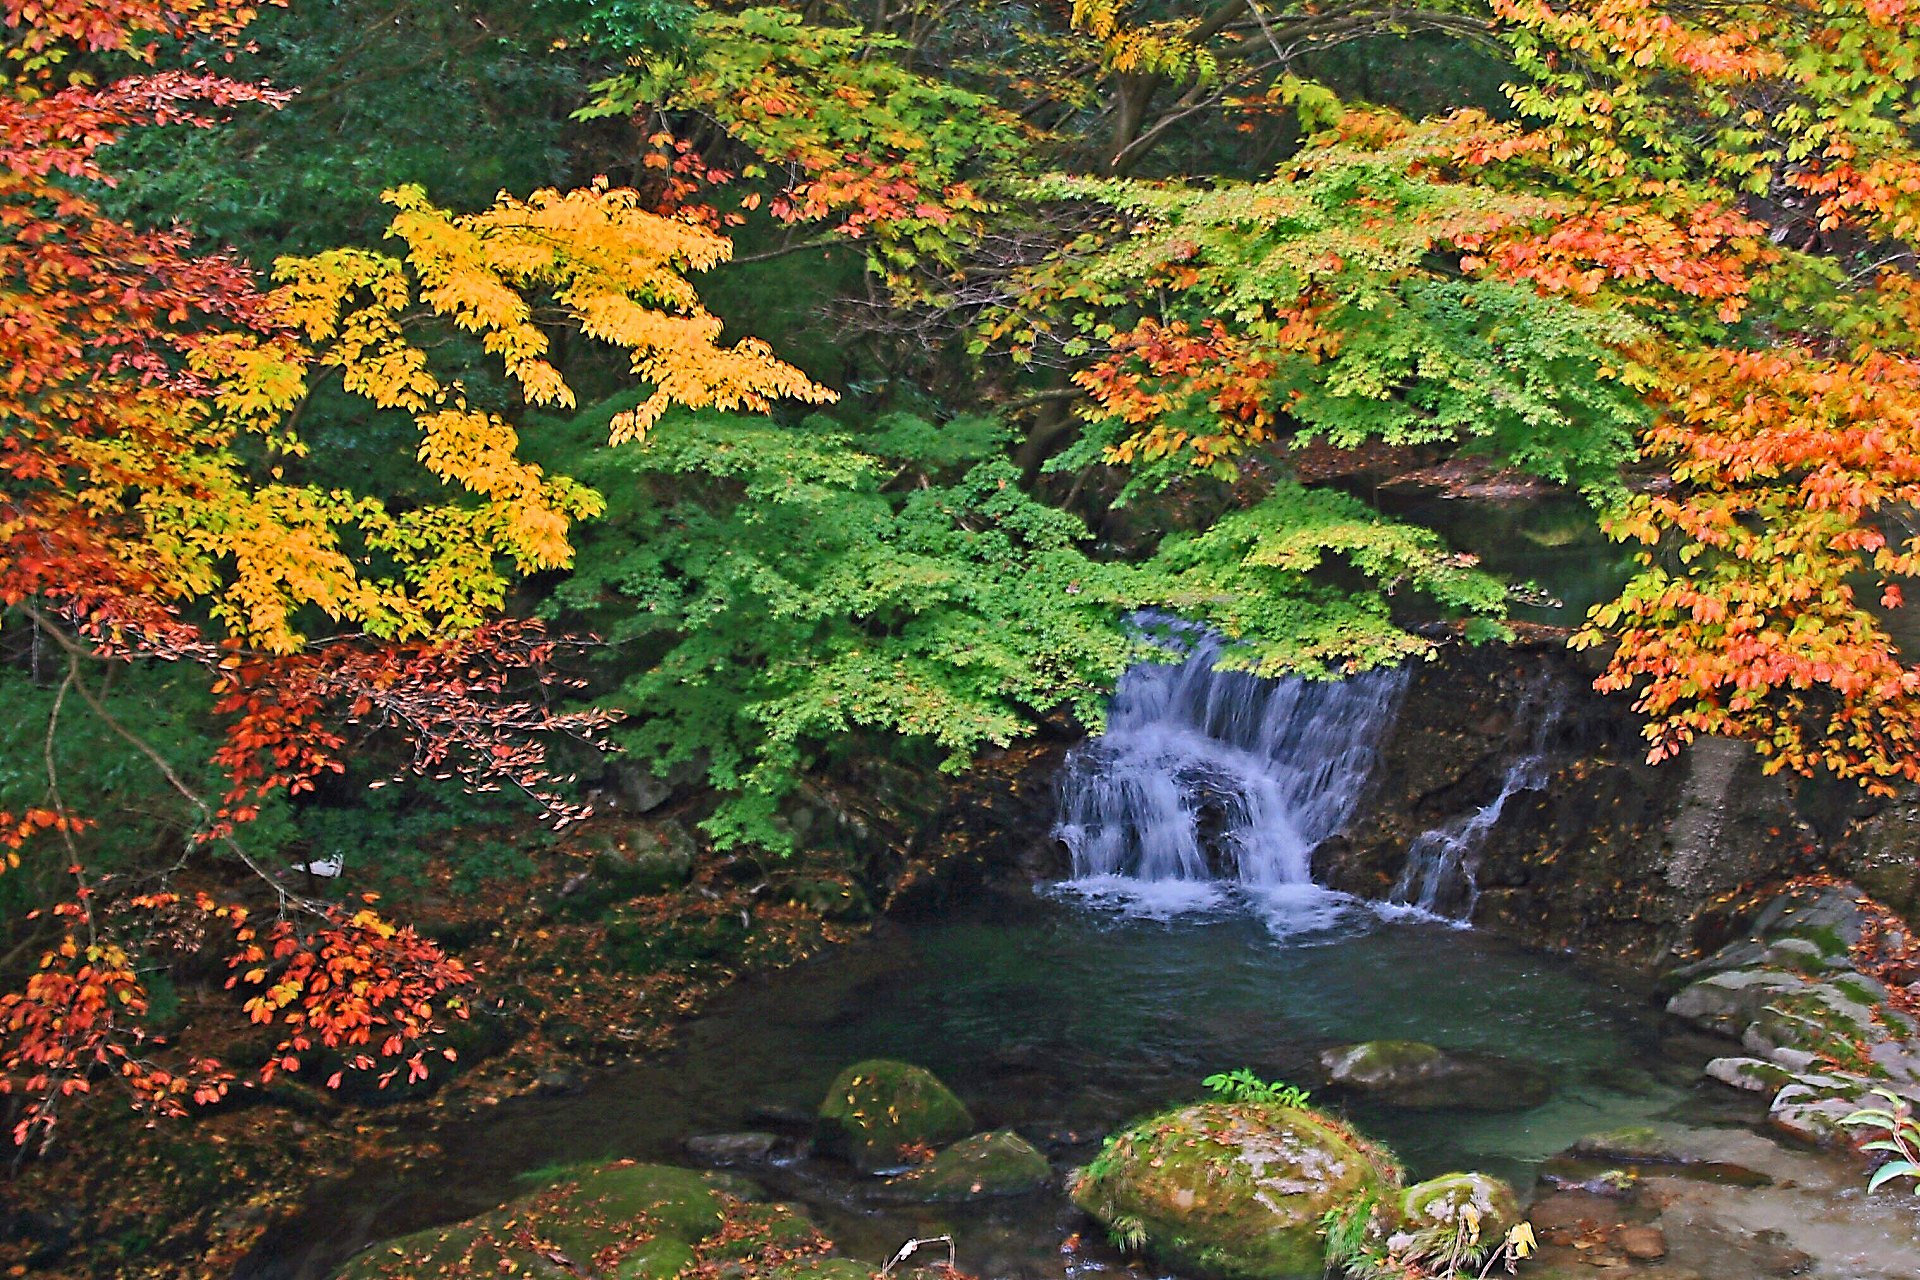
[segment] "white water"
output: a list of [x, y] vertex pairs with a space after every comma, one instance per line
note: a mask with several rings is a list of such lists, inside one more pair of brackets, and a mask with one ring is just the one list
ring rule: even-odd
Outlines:
[[1182, 629], [1188, 657], [1179, 664], [1139, 664], [1123, 676], [1110, 709], [1107, 732], [1070, 754], [1061, 787], [1061, 818], [1054, 831], [1072, 853], [1074, 878], [1062, 887], [1080, 897], [1157, 918], [1249, 902], [1281, 935], [1308, 932], [1332, 926], [1352, 901], [1312, 883], [1309, 862], [1313, 848], [1348, 820], [1407, 679], [1403, 671], [1371, 673], [1344, 681], [1266, 680], [1215, 669], [1222, 642], [1197, 627]]
[[1523, 696], [1515, 714], [1522, 719], [1535, 718], [1527, 752], [1509, 763], [1500, 792], [1479, 809], [1420, 835], [1409, 845], [1405, 867], [1381, 911], [1390, 915], [1409, 915], [1461, 925], [1468, 925], [1480, 894], [1477, 877], [1479, 854], [1488, 835], [1501, 818], [1509, 801], [1518, 794], [1540, 790], [1548, 782], [1547, 747], [1561, 716], [1561, 704], [1541, 685], [1534, 685]]

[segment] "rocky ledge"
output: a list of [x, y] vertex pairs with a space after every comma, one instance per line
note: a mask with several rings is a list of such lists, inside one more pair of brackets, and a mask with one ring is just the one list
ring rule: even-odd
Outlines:
[[1875, 1135], [1841, 1125], [1842, 1118], [1873, 1102], [1872, 1090], [1885, 1090], [1920, 1102], [1920, 1022], [1913, 1015], [1916, 993], [1882, 979], [1903, 979], [1912, 941], [1893, 914], [1845, 881], [1803, 881], [1788, 887], [1756, 916], [1748, 934], [1673, 975], [1682, 985], [1667, 1004], [1669, 1012], [1703, 1030], [1738, 1041], [1743, 1051], [1716, 1057], [1704, 1067], [1708, 1078], [1767, 1097], [1769, 1125], [1784, 1135], [1818, 1145], [1850, 1147]]

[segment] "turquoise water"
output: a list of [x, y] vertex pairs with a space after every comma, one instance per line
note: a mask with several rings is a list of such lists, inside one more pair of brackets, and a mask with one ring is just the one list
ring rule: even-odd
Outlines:
[[[1387, 922], [1352, 909], [1330, 930], [1278, 940], [1255, 916], [1232, 908], [1154, 921], [1032, 894], [986, 900], [960, 919], [894, 926], [805, 967], [742, 984], [686, 1027], [674, 1051], [596, 1079], [575, 1097], [519, 1099], [437, 1134], [447, 1156], [436, 1169], [374, 1170], [316, 1190], [307, 1214], [275, 1234], [243, 1276], [316, 1277], [364, 1242], [468, 1215], [512, 1195], [514, 1173], [557, 1162], [616, 1157], [677, 1160], [685, 1136], [754, 1127], [765, 1107], [813, 1108], [841, 1067], [869, 1055], [905, 1058], [933, 1068], [971, 1105], [982, 1128], [1012, 1125], [1048, 1140], [1059, 1168], [1086, 1159], [1100, 1135], [1153, 1108], [1201, 1096], [1204, 1075], [1237, 1067], [1314, 1087], [1320, 1048], [1355, 1040], [1401, 1037], [1530, 1060], [1552, 1073], [1556, 1091], [1545, 1105], [1518, 1113], [1413, 1112], [1366, 1104], [1346, 1108], [1364, 1130], [1394, 1146], [1417, 1176], [1475, 1166], [1528, 1183], [1535, 1164], [1582, 1133], [1660, 1114], [1681, 1102], [1698, 1067], [1664, 1055], [1659, 1023], [1642, 991], [1582, 974], [1563, 958], [1522, 951], [1470, 932], [1428, 924]], [[769, 1175], [774, 1194], [803, 1201], [849, 1251], [879, 1261], [908, 1236], [946, 1228], [960, 1235], [962, 1266], [1001, 1276], [1055, 1276], [1115, 1264], [1096, 1248], [1064, 1257], [1061, 1242], [1086, 1226], [1057, 1193], [939, 1212], [866, 1205], [854, 1180], [825, 1163], [802, 1162]]]

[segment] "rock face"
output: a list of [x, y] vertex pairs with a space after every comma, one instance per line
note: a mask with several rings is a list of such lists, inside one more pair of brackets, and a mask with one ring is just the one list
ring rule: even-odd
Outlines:
[[1667, 1003], [1669, 1012], [1702, 1028], [1739, 1041], [1748, 1055], [1716, 1058], [1705, 1067], [1710, 1079], [1770, 1097], [1769, 1124], [1781, 1133], [1809, 1143], [1841, 1146], [1873, 1136], [1838, 1123], [1866, 1103], [1870, 1089], [1883, 1088], [1920, 1100], [1920, 1027], [1889, 1005], [1886, 987], [1853, 967], [1852, 951], [1869, 925], [1860, 890], [1849, 884], [1803, 884], [1781, 893], [1756, 916], [1748, 934], [1675, 975], [1684, 984]]
[[1552, 1094], [1552, 1080], [1543, 1072], [1528, 1064], [1472, 1052], [1452, 1053], [1419, 1041], [1381, 1040], [1329, 1049], [1321, 1053], [1321, 1063], [1334, 1086], [1372, 1097], [1389, 1105], [1414, 1109], [1445, 1108], [1493, 1111], [1523, 1110], [1541, 1104]]
[[888, 1180], [880, 1199], [926, 1203], [959, 1202], [1025, 1194], [1038, 1190], [1050, 1181], [1051, 1169], [1044, 1155], [1010, 1129], [971, 1136], [943, 1150], [930, 1162]]
[[902, 1148], [945, 1145], [973, 1131], [975, 1122], [964, 1104], [931, 1072], [911, 1064], [875, 1058], [849, 1066], [835, 1079], [819, 1109], [818, 1143], [824, 1152], [844, 1157], [863, 1171], [872, 1172], [903, 1166]]
[[663, 1166], [622, 1162], [563, 1171], [547, 1187], [465, 1222], [416, 1233], [372, 1247], [336, 1273], [336, 1280], [436, 1280], [485, 1274], [605, 1280], [666, 1280], [695, 1261], [724, 1259], [737, 1266], [741, 1280], [850, 1280], [871, 1274], [865, 1266], [843, 1276], [851, 1264], [832, 1259], [839, 1271], [799, 1271], [786, 1259], [790, 1250], [819, 1254], [827, 1245], [802, 1215], [785, 1205], [750, 1203], [743, 1197], [756, 1195], [752, 1185], [721, 1175]]
[[1186, 1274], [1228, 1280], [1317, 1280], [1324, 1271], [1321, 1215], [1344, 1209], [1370, 1194], [1386, 1199], [1397, 1191], [1401, 1173], [1389, 1155], [1336, 1122], [1312, 1110], [1261, 1103], [1212, 1102], [1181, 1108], [1147, 1119], [1111, 1139], [1098, 1158], [1075, 1175], [1071, 1190], [1073, 1202], [1102, 1222], [1116, 1237], [1132, 1237], [1158, 1262]]
[[1564, 635], [1543, 629], [1530, 645], [1445, 650], [1435, 662], [1414, 664], [1412, 679], [1348, 831], [1324, 843], [1312, 859], [1316, 880], [1367, 899], [1385, 899], [1401, 876], [1409, 847], [1424, 833], [1464, 818], [1500, 794], [1510, 762], [1533, 749], [1535, 730], [1550, 706], [1558, 717], [1545, 741], [1545, 787], [1512, 795], [1474, 855], [1479, 896], [1472, 923], [1523, 941], [1654, 966], [1691, 939], [1717, 897], [1738, 887], [1813, 870], [1808, 825], [1795, 815], [1787, 785], [1761, 774], [1757, 756], [1742, 744], [1715, 740], [1698, 744], [1681, 759], [1656, 767], [1644, 763], [1645, 745], [1620, 700], [1590, 690], [1594, 670], [1564, 648]]

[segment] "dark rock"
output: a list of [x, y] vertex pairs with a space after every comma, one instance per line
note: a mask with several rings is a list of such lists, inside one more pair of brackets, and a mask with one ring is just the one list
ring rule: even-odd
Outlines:
[[663, 805], [673, 794], [673, 786], [665, 779], [658, 776], [649, 768], [638, 764], [622, 762], [613, 767], [612, 776], [621, 809], [632, 813], [645, 814]]
[[[1528, 749], [1539, 711], [1518, 712], [1546, 686], [1561, 715], [1547, 745], [1546, 786], [1512, 796], [1478, 850], [1476, 925], [1533, 943], [1650, 965], [1696, 943], [1711, 942], [1723, 896], [1748, 885], [1816, 869], [1817, 857], [1787, 782], [1762, 775], [1759, 756], [1739, 742], [1697, 743], [1677, 761], [1650, 767], [1630, 713], [1616, 700], [1592, 692], [1586, 659], [1543, 647], [1520, 650], [1448, 647], [1435, 662], [1418, 664], [1344, 839], [1327, 842], [1314, 856], [1315, 879], [1366, 898], [1385, 898], [1404, 868], [1406, 851], [1419, 834], [1471, 814], [1500, 791], [1507, 764]], [[1473, 727], [1487, 722], [1509, 726], [1496, 738], [1481, 737]]]
[[573, 1095], [583, 1091], [584, 1081], [577, 1073], [563, 1068], [557, 1068], [543, 1072], [536, 1078], [534, 1086], [536, 1091], [542, 1094], [557, 1096]]

